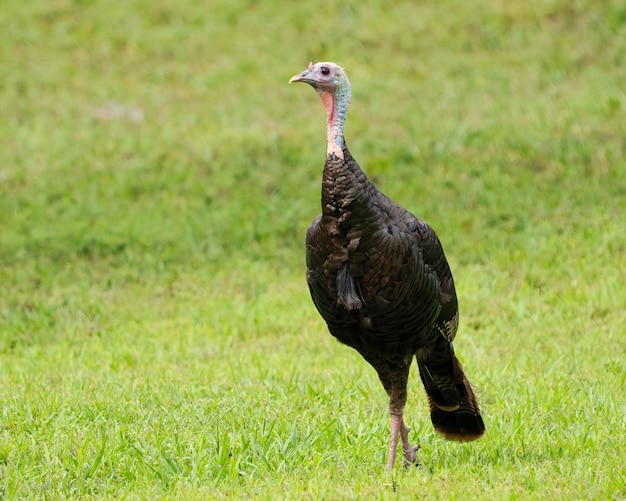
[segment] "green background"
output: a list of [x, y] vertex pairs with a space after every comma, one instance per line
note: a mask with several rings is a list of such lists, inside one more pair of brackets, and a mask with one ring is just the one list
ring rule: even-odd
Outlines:
[[[626, 499], [626, 393], [626, 231], [626, 7], [621, 0], [381, 2], [188, 1], [3, 0], [0, 15], [0, 498], [257, 499]], [[388, 432], [386, 397], [374, 371], [356, 353], [332, 340], [310, 300], [304, 277], [304, 232], [320, 209], [320, 181], [326, 147], [324, 110], [312, 89], [286, 83], [312, 60], [332, 60], [347, 68], [354, 96], [345, 133], [353, 155], [380, 189], [436, 228], [456, 278], [462, 321], [455, 347], [481, 400], [488, 432], [473, 444], [446, 443], [434, 435], [417, 371], [411, 377], [406, 415], [413, 441], [421, 443], [421, 468], [384, 470]]]

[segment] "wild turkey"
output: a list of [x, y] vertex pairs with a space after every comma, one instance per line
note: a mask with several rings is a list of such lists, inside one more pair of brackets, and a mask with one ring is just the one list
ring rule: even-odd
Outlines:
[[381, 193], [368, 179], [350, 153], [344, 139], [343, 131], [351, 96], [351, 87], [344, 69], [332, 62], [319, 62], [291, 78], [290, 82], [306, 82], [317, 91], [327, 111], [327, 152], [322, 181], [322, 212], [307, 230], [306, 239], [307, 281], [313, 301], [334, 337], [356, 350], [375, 368], [388, 395], [391, 433], [387, 466], [391, 469], [395, 462], [398, 440], [400, 436], [405, 466], [417, 462], [417, 447], [409, 446], [408, 429], [402, 420], [407, 396], [407, 384], [412, 357], [416, 357], [422, 381], [428, 397], [432, 422], [436, 431], [448, 440], [471, 441], [483, 436], [485, 428], [474, 393], [451, 346], [458, 327], [458, 307], [453, 278], [439, 239], [432, 228]]

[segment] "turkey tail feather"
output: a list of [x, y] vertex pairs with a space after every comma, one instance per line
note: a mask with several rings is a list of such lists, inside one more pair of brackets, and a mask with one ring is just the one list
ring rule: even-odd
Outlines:
[[428, 397], [431, 414], [431, 420], [437, 433], [449, 440], [458, 441], [472, 441], [478, 439], [484, 434], [485, 428], [477, 400], [470, 384], [464, 373], [461, 365], [450, 346], [448, 351], [450, 357], [446, 364], [434, 365], [417, 357], [420, 375]]

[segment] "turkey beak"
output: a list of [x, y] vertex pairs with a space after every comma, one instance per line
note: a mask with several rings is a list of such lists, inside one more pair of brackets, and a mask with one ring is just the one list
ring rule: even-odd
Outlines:
[[314, 87], [315, 81], [311, 76], [313, 72], [313, 68], [311, 66], [299, 74], [293, 76], [289, 81], [289, 83], [296, 82], [303, 82], [308, 83]]
[[307, 69], [299, 74], [293, 76], [289, 81], [289, 83], [296, 82], [304, 82], [316, 88], [316, 80], [312, 76], [314, 72], [315, 67], [312, 61], [310, 61]]
[[289, 81], [289, 83], [296, 82], [306, 82], [307, 75], [309, 74], [309, 70], [305, 70], [305, 71], [299, 74], [293, 76]]

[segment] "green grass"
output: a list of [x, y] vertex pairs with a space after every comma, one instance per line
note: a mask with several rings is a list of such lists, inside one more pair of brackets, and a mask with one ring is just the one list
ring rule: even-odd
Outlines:
[[[133, 499], [626, 499], [626, 231], [626, 10], [622, 1], [432, 2], [391, 6], [384, 2], [254, 2], [5, 0], [0, 11], [0, 492], [0, 499], [126, 498]], [[416, 370], [411, 379], [407, 415], [423, 468], [394, 471], [395, 490], [384, 467], [388, 434], [385, 395], [373, 370], [356, 353], [332, 340], [310, 301], [303, 274], [305, 228], [319, 211], [319, 189], [325, 150], [325, 113], [313, 90], [286, 83], [311, 60], [335, 60], [347, 69], [355, 89], [346, 133], [352, 152], [378, 187], [437, 228], [455, 274], [463, 314], [456, 348], [482, 401], [488, 434], [473, 444], [444, 443], [433, 432]]]

